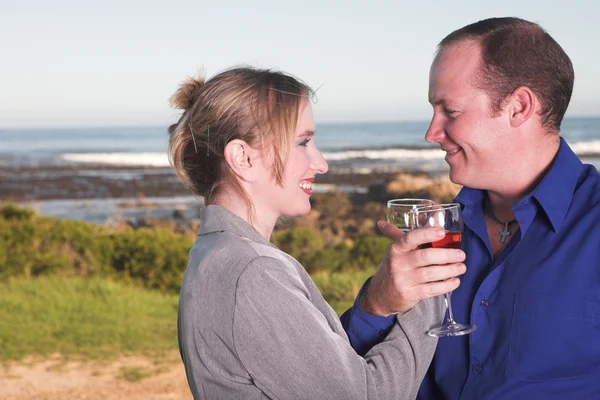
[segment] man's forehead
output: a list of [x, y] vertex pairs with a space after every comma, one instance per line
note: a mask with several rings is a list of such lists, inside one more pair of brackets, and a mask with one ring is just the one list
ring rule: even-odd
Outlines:
[[438, 52], [431, 66], [429, 80], [429, 101], [433, 104], [441, 102], [444, 96], [444, 92], [448, 90], [460, 89], [465, 86], [472, 84], [472, 79], [478, 71], [481, 60], [481, 51], [479, 45], [473, 41], [466, 41], [452, 44]]

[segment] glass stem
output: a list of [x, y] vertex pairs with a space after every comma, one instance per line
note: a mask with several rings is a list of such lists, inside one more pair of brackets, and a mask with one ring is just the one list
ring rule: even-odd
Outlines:
[[447, 307], [448, 317], [448, 323], [446, 324], [453, 325], [457, 323], [454, 320], [451, 304], [451, 292], [445, 294], [445, 298]]

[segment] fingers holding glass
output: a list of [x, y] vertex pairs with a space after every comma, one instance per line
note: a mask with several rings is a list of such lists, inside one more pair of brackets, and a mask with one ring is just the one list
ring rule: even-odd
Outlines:
[[[453, 204], [440, 204], [426, 205], [415, 208], [410, 213], [410, 224], [413, 229], [426, 228], [442, 228], [446, 231], [444, 237], [439, 240], [430, 242], [432, 248], [447, 248], [459, 249], [461, 244], [464, 227], [461, 204], [451, 203]], [[429, 331], [428, 334], [436, 337], [465, 335], [474, 331], [477, 328], [473, 325], [457, 323], [454, 319], [451, 303], [451, 292], [447, 292], [445, 296], [447, 308], [447, 315], [443, 324]]]

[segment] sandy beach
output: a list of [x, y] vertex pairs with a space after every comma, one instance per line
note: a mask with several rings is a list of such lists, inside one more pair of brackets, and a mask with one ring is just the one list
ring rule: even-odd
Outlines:
[[[192, 396], [186, 381], [183, 365], [179, 360], [178, 354], [172, 353], [168, 362], [163, 362], [157, 368], [156, 361], [140, 357], [125, 357], [109, 362], [93, 362], [64, 361], [58, 356], [45, 360], [37, 360], [29, 359], [25, 362], [6, 365], [0, 369], [0, 400], [109, 400], [191, 400]], [[142, 371], [150, 376], [139, 380], [124, 378], [126, 371]]]

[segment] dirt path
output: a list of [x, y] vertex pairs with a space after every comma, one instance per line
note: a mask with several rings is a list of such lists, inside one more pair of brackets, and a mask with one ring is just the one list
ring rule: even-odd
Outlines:
[[12, 364], [6, 367], [0, 366], [0, 400], [68, 400], [72, 399], [99, 400], [115, 400], [119, 399], [138, 400], [192, 400], [186, 380], [183, 366], [175, 355], [161, 361], [136, 357], [128, 357], [109, 363], [61, 361], [59, 356], [49, 360], [34, 362], [28, 359], [26, 363]]

